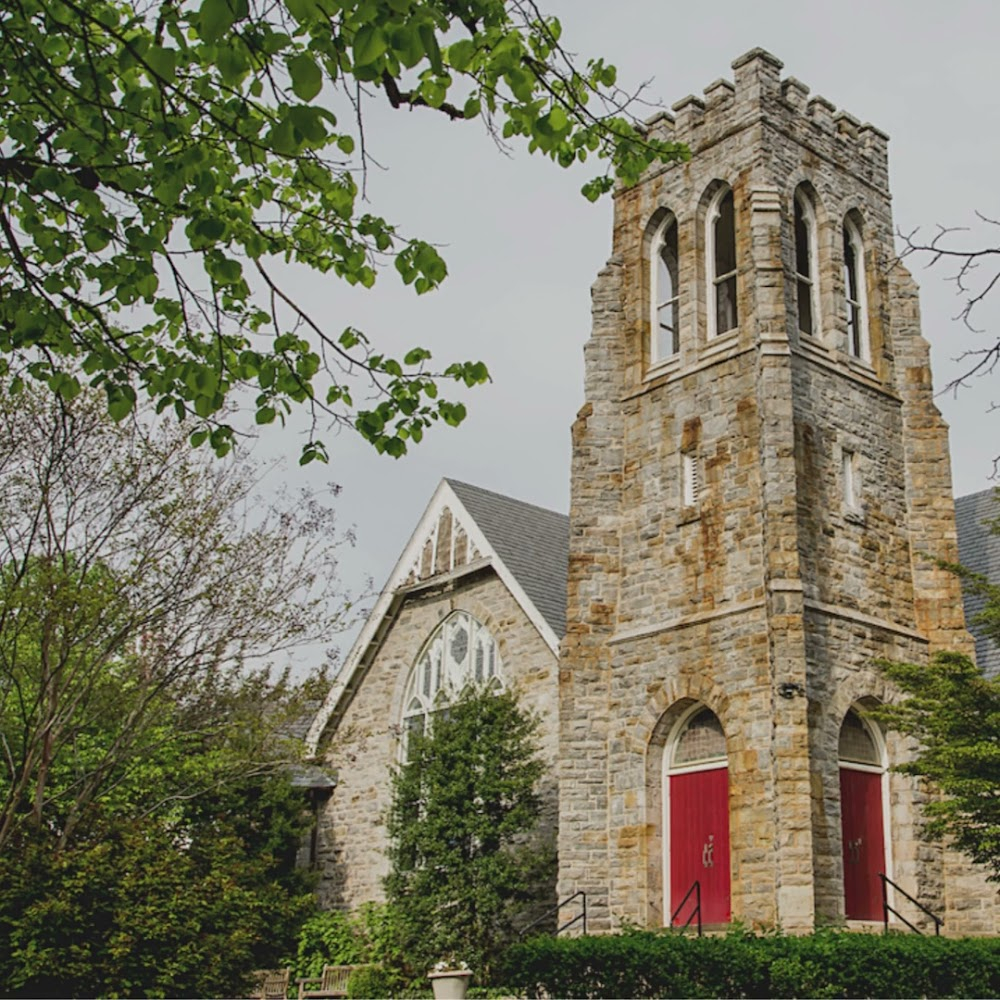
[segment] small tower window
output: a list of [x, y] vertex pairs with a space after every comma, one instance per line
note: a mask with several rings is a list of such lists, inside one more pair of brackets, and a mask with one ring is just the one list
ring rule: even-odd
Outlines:
[[800, 189], [794, 196], [794, 225], [795, 259], [798, 325], [799, 331], [810, 336], [816, 335], [818, 328], [816, 253], [816, 230], [815, 217], [812, 206], [804, 192]]
[[850, 510], [856, 511], [860, 508], [858, 466], [856, 453], [845, 449], [842, 453], [842, 482], [844, 506]]
[[679, 327], [678, 235], [676, 221], [671, 217], [661, 226], [653, 242], [651, 286], [653, 312], [650, 363], [655, 364], [677, 354], [680, 350]]
[[736, 237], [734, 200], [732, 191], [726, 188], [716, 196], [709, 214], [709, 257], [711, 281], [710, 334], [720, 335], [738, 327], [736, 265]]
[[684, 451], [682, 455], [682, 504], [686, 507], [694, 506], [699, 502], [700, 492], [700, 475], [697, 454], [692, 451]]
[[865, 300], [864, 251], [860, 233], [857, 226], [848, 218], [843, 227], [844, 280], [847, 328], [847, 348], [850, 355], [867, 361], [869, 354], [867, 331], [867, 312]]

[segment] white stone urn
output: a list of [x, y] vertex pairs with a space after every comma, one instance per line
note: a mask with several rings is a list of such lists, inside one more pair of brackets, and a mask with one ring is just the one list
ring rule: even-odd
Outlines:
[[436, 969], [428, 974], [434, 994], [435, 1000], [463, 1000], [466, 996], [472, 971], [468, 969]]

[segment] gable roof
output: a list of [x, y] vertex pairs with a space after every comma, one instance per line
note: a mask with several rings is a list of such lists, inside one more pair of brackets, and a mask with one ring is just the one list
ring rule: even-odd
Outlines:
[[516, 579], [527, 596], [559, 638], [565, 635], [569, 526], [568, 516], [465, 483], [450, 479], [445, 479], [488, 540], [496, 553]]
[[[967, 568], [986, 577], [991, 582], [1000, 584], [1000, 537], [990, 529], [990, 523], [1000, 516], [1000, 504], [997, 490], [990, 489], [955, 499], [956, 524], [958, 536], [959, 561]], [[971, 619], [984, 607], [985, 598], [962, 593], [967, 628], [975, 638], [977, 663], [987, 677], [1000, 677], [1000, 646], [983, 635]]]
[[442, 479], [395, 566], [306, 735], [307, 746], [314, 752], [331, 719], [349, 704], [409, 593], [491, 567], [497, 574], [555, 655], [566, 626], [566, 587], [568, 563], [569, 520], [567, 516], [459, 481]]

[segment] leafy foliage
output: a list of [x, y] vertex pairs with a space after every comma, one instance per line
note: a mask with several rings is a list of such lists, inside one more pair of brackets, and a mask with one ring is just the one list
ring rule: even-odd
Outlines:
[[[617, 90], [615, 69], [598, 59], [579, 69], [560, 45], [561, 25], [523, 0], [359, 0], [1, 0], [0, 47], [7, 55], [0, 100], [0, 378], [13, 391], [31, 378], [68, 401], [88, 382], [105, 390], [109, 414], [124, 420], [144, 392], [162, 410], [197, 420], [190, 439], [225, 455], [234, 440], [226, 401], [249, 398], [257, 424], [270, 424], [301, 403], [355, 428], [381, 452], [398, 457], [436, 421], [454, 425], [465, 417], [462, 403], [439, 398], [439, 384], [477, 385], [489, 377], [481, 362], [458, 362], [434, 369], [428, 349], [417, 345], [398, 360], [382, 353], [351, 325], [338, 329], [301, 307], [282, 283], [281, 261], [367, 288], [390, 259], [400, 279], [420, 294], [438, 287], [448, 271], [435, 247], [405, 235], [361, 203], [372, 136], [364, 131], [364, 107], [376, 95], [395, 108], [426, 109], [458, 121], [480, 118], [496, 141], [519, 140], [563, 166], [595, 156], [609, 167], [583, 190], [592, 199], [611, 188], [613, 175], [632, 183], [651, 162], [685, 157], [682, 146], [644, 137], [627, 113], [629, 98]], [[303, 449], [302, 462], [326, 456], [315, 434]], [[354, 400], [357, 374], [367, 376], [364, 399]]]
[[299, 754], [296, 744], [281, 736], [309, 693], [262, 669], [246, 676], [245, 667], [337, 628], [342, 609], [336, 583], [336, 538], [329, 509], [312, 496], [294, 497], [294, 507], [266, 510], [255, 495], [258, 473], [247, 460], [220, 462], [191, 451], [177, 430], [111, 422], [89, 393], [65, 405], [27, 390], [19, 399], [0, 399], [0, 769], [0, 850], [26, 830], [49, 831], [63, 849], [105, 808], [124, 815], [169, 815], [178, 802], [249, 771], [271, 770]]
[[[32, 996], [246, 996], [248, 970], [273, 964], [293, 939], [298, 925], [315, 906], [307, 875], [293, 864], [302, 829], [302, 796], [278, 780], [248, 779], [176, 809], [170, 821], [118, 814], [105, 806], [87, 834], [60, 851], [45, 834], [25, 835], [0, 855], [0, 973], [6, 989]], [[248, 813], [229, 812], [234, 808], [250, 808]]]
[[292, 951], [300, 923], [315, 907], [309, 878], [294, 865], [304, 825], [304, 799], [287, 781], [287, 771], [302, 755], [290, 728], [323, 683], [322, 675], [294, 685], [286, 672], [269, 669], [268, 658], [338, 626], [334, 532], [329, 509], [309, 495], [268, 511], [254, 492], [260, 473], [245, 458], [222, 461], [191, 451], [177, 427], [110, 419], [89, 392], [64, 405], [27, 387], [19, 398], [0, 397], [0, 979], [6, 988], [35, 996], [244, 995], [246, 973]]
[[[897, 704], [882, 706], [875, 715], [885, 724], [915, 738], [920, 746], [914, 759], [899, 769], [930, 779], [945, 795], [925, 806], [930, 819], [925, 833], [935, 839], [946, 835], [971, 858], [989, 868], [991, 881], [1000, 881], [1000, 681], [986, 679], [971, 659], [958, 653], [940, 653], [926, 667], [902, 663], [883, 663], [885, 672], [907, 697]], [[991, 603], [984, 612], [995, 635], [999, 589], [994, 587]]]
[[895, 935], [886, 936], [825, 932], [809, 936], [754, 936], [736, 933], [721, 937], [690, 938], [671, 932], [636, 932], [613, 936], [565, 938], [536, 938], [508, 949], [497, 972], [498, 981], [525, 992], [526, 996], [629, 997], [866, 997], [970, 997], [995, 995], [1000, 987], [1000, 942], [995, 939], [950, 939]]
[[389, 904], [397, 913], [400, 946], [412, 975], [422, 976], [441, 958], [463, 960], [479, 974], [488, 975], [491, 959], [512, 938], [514, 920], [546, 884], [542, 873], [548, 856], [527, 838], [539, 819], [540, 802], [536, 787], [543, 769], [535, 754], [536, 721], [520, 710], [513, 694], [482, 692], [467, 696], [434, 718], [431, 733], [409, 735], [408, 759], [393, 779], [393, 802], [388, 820], [391, 871], [385, 882]]

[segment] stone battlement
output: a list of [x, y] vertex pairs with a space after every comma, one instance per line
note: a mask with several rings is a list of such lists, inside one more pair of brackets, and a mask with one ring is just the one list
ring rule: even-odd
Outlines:
[[712, 144], [724, 136], [765, 116], [771, 124], [785, 128], [799, 141], [816, 148], [819, 153], [836, 157], [859, 156], [881, 172], [887, 170], [888, 135], [868, 122], [864, 123], [819, 95], [809, 98], [810, 88], [795, 77], [780, 78], [782, 62], [764, 49], [755, 48], [733, 61], [734, 80], [718, 79], [704, 89], [703, 96], [689, 95], [672, 105], [671, 112], [659, 111], [644, 123], [652, 137], [686, 143], [693, 152]]

